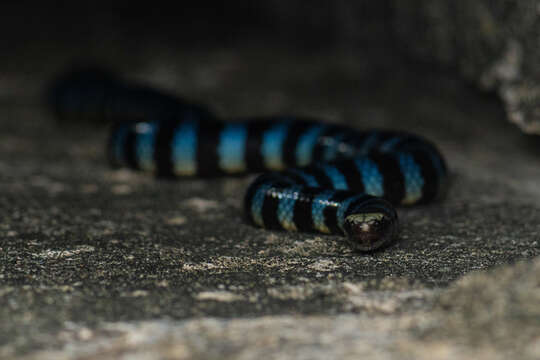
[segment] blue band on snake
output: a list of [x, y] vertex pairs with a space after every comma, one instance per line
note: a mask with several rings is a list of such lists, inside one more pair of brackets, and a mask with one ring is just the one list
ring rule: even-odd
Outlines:
[[[398, 232], [398, 217], [393, 205], [414, 205], [432, 201], [442, 192], [447, 174], [445, 162], [437, 148], [428, 140], [406, 132], [379, 130], [359, 131], [348, 127], [293, 117], [256, 118], [249, 121], [221, 121], [205, 109], [191, 105], [148, 88], [143, 88], [99, 79], [93, 82], [79, 80], [64, 82], [54, 90], [54, 99], [57, 112], [62, 116], [72, 118], [78, 114], [91, 113], [95, 116], [109, 116], [114, 123], [107, 152], [111, 163], [115, 167], [127, 167], [170, 177], [206, 177], [262, 173], [247, 189], [244, 202], [245, 212], [250, 223], [264, 228], [346, 235], [348, 241], [355, 250], [370, 251], [387, 246], [395, 239]], [[73, 93], [92, 98], [91, 104], [78, 99]]]

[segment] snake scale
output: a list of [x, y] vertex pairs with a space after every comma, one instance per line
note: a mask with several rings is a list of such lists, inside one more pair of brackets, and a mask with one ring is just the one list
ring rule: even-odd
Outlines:
[[442, 192], [447, 176], [447, 167], [441, 154], [431, 142], [419, 136], [404, 132], [381, 130], [359, 131], [348, 127], [295, 117], [281, 116], [255, 119], [245, 122], [220, 120], [203, 106], [190, 103], [152, 88], [126, 82], [106, 72], [86, 70], [69, 73], [55, 83], [49, 94], [49, 100], [60, 120], [68, 120], [86, 118], [113, 124], [107, 151], [111, 164], [117, 167], [126, 167], [171, 177], [208, 177], [257, 173], [262, 173], [247, 189], [244, 202], [245, 213], [250, 222], [263, 228], [293, 231], [306, 231], [344, 235], [354, 249], [360, 251], [372, 251], [390, 245], [398, 233], [398, 217], [393, 205], [413, 205], [432, 201]]

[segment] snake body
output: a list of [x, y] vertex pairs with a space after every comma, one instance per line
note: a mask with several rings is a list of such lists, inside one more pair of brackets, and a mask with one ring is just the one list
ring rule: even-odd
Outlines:
[[[248, 188], [244, 202], [245, 212], [250, 222], [260, 227], [293, 231], [314, 231], [331, 234], [344, 234], [355, 250], [370, 251], [389, 245], [398, 233], [398, 217], [392, 205], [411, 205], [429, 202], [441, 193], [447, 174], [445, 161], [435, 146], [424, 138], [404, 132], [376, 130], [359, 131], [343, 126], [292, 117], [273, 117], [244, 122], [219, 120], [204, 108], [192, 105], [148, 88], [137, 87], [110, 80], [82, 81], [72, 76], [55, 87], [54, 98], [57, 111], [65, 117], [72, 118], [78, 114], [108, 117], [115, 122], [109, 141], [108, 155], [112, 165], [151, 172], [161, 176], [186, 177], [202, 177], [262, 173]], [[74, 93], [92, 97], [91, 104], [80, 99]]]

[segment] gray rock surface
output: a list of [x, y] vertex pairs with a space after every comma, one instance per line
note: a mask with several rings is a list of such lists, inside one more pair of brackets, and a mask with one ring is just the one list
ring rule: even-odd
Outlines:
[[417, 0], [412, 2], [394, 1], [393, 6], [395, 10], [395, 31], [402, 49], [416, 60], [440, 64], [454, 68], [463, 76], [484, 89], [496, 91], [504, 102], [509, 119], [527, 133], [540, 134], [540, 71], [537, 65], [540, 58], [538, 47], [538, 37], [540, 33], [540, 9], [537, 1], [533, 0], [510, 1], [504, 0], [482, 0], [478, 1], [456, 0]]
[[359, 62], [360, 54], [329, 53], [294, 55], [257, 47], [240, 51], [202, 51], [183, 56], [156, 58], [155, 62], [126, 69], [128, 76], [189, 95], [213, 106], [221, 116], [261, 115], [286, 112], [319, 117], [357, 127], [391, 127], [417, 132], [433, 139], [447, 156], [452, 175], [447, 197], [436, 204], [399, 211], [403, 226], [400, 241], [385, 251], [367, 255], [353, 253], [339, 237], [266, 231], [252, 227], [243, 221], [241, 200], [250, 178], [172, 181], [156, 181], [151, 175], [107, 168], [103, 153], [107, 130], [87, 124], [58, 127], [34, 96], [47, 74], [36, 74], [32, 81], [12, 74], [14, 88], [29, 87], [22, 103], [6, 95], [1, 108], [0, 167], [0, 358], [43, 359], [81, 358], [244, 359], [360, 358], [401, 359], [517, 358], [534, 359], [540, 356], [539, 303], [540, 207], [538, 140], [525, 137], [504, 120], [504, 109], [495, 99], [478, 93], [443, 74], [414, 72], [395, 66], [374, 73], [370, 63]]
[[[240, 319], [207, 318], [175, 322], [168, 320], [106, 323], [94, 329], [70, 323], [61, 334], [70, 344], [59, 351], [39, 351], [27, 359], [67, 359], [77, 356], [92, 359], [110, 359], [135, 357], [139, 359], [203, 359], [224, 358], [247, 359], [353, 359], [363, 358], [384, 359], [510, 359], [536, 359], [540, 353], [540, 342], [538, 336], [540, 332], [540, 261], [535, 261], [497, 269], [489, 273], [478, 273], [465, 276], [446, 290], [410, 289], [409, 285], [402, 287], [393, 280], [375, 290], [350, 282], [326, 284], [324, 294], [339, 294], [340, 301], [350, 306], [354, 313], [319, 315], [266, 316]], [[199, 299], [224, 303], [242, 301], [241, 297], [230, 297], [225, 290]], [[298, 300], [314, 297], [313, 292], [279, 292], [279, 297]]]

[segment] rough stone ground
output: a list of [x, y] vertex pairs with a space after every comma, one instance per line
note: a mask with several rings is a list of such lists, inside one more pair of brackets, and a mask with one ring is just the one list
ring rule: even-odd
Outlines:
[[446, 74], [364, 65], [361, 54], [316, 54], [294, 55], [253, 48], [240, 51], [195, 52], [181, 57], [158, 57], [154, 64], [134, 65], [128, 74], [210, 104], [223, 116], [263, 115], [286, 112], [319, 117], [357, 127], [388, 127], [406, 129], [428, 136], [438, 144], [447, 158], [452, 174], [447, 197], [433, 205], [401, 210], [402, 238], [389, 249], [369, 255], [353, 253], [337, 237], [264, 231], [243, 222], [241, 200], [250, 178], [172, 181], [156, 180], [149, 175], [108, 168], [103, 153], [107, 130], [83, 123], [59, 128], [36, 98], [53, 69], [35, 69], [31, 75], [13, 72], [1, 78], [0, 192], [0, 358], [39, 359], [113, 359], [118, 358], [161, 359], [344, 359], [375, 358], [379, 359], [540, 358], [540, 187], [540, 144], [537, 138], [526, 137], [505, 121], [504, 110], [494, 95], [479, 93]]

